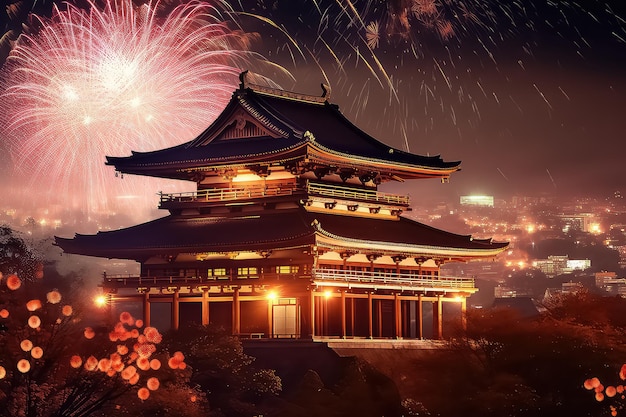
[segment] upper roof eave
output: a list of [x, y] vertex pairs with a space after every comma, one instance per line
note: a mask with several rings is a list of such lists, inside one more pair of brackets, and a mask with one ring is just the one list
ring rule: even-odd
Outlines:
[[[126, 173], [164, 177], [181, 177], [174, 172], [181, 169], [218, 164], [232, 164], [242, 159], [250, 163], [270, 161], [281, 153], [308, 143], [317, 152], [325, 155], [370, 165], [392, 172], [403, 172], [407, 178], [424, 176], [445, 177], [460, 169], [460, 161], [445, 162], [438, 156], [425, 156], [414, 154], [390, 147], [367, 134], [348, 120], [339, 110], [337, 105], [331, 104], [323, 97], [314, 100], [305, 96], [269, 88], [262, 89], [252, 85], [236, 90], [225, 108], [211, 125], [193, 140], [177, 146], [150, 152], [134, 152], [128, 157], [106, 156], [106, 164], [115, 166], [116, 170]], [[269, 130], [284, 138], [269, 138], [263, 142], [255, 142], [255, 152], [245, 153], [249, 144], [246, 139], [229, 140], [214, 147], [214, 139], [223, 127], [229, 123], [237, 109], [242, 109], [255, 118]], [[311, 131], [320, 133], [316, 139]], [[197, 157], [197, 153], [203, 153], [203, 157]], [[343, 137], [338, 143], [337, 136]]]

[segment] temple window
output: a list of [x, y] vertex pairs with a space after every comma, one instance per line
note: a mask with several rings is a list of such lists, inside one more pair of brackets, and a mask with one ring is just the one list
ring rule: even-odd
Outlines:
[[229, 278], [227, 274], [227, 272], [225, 268], [213, 268], [207, 270], [207, 279], [213, 280], [218, 279], [227, 279]]
[[276, 272], [279, 274], [294, 274], [298, 273], [299, 269], [299, 265], [279, 265], [281, 266], [276, 266]]
[[240, 279], [255, 279], [259, 278], [258, 272], [258, 268], [256, 267], [241, 267], [237, 269], [237, 278]]

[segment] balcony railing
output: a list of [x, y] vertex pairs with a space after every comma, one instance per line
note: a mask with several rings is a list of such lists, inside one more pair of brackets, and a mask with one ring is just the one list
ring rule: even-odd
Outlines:
[[116, 275], [105, 274], [103, 281], [103, 286], [108, 287], [140, 287], [144, 286], [163, 287], [170, 285], [175, 286], [183, 286], [188, 285], [192, 286], [205, 285], [213, 285], [223, 283], [238, 283], [253, 282], [261, 280], [268, 281], [278, 281], [300, 279], [310, 279], [310, 274], [306, 275], [295, 273], [272, 273], [259, 273], [247, 275], [226, 274], [217, 276], [179, 276], [175, 275], [171, 276], [141, 276], [128, 274]]
[[151, 287], [212, 285], [232, 283], [237, 283], [241, 284], [261, 281], [270, 282], [290, 281], [304, 279], [327, 283], [330, 285], [345, 286], [353, 285], [363, 287], [387, 286], [392, 287], [403, 287], [419, 289], [432, 289], [469, 290], [474, 289], [474, 280], [470, 278], [443, 276], [421, 275], [409, 273], [400, 273], [330, 269], [315, 269], [311, 274], [266, 272], [247, 275], [228, 274], [210, 277], [192, 276], [154, 276], [146, 277], [131, 275], [104, 275], [103, 286], [108, 287], [134, 287], [151, 286]]
[[358, 189], [354, 188], [323, 183], [313, 183], [311, 182], [307, 184], [307, 192], [310, 194], [315, 194], [323, 196], [348, 200], [356, 200], [384, 204], [389, 204], [407, 206], [409, 205], [409, 197], [405, 195], [399, 195], [386, 193], [370, 190]]
[[360, 284], [360, 286], [370, 286], [383, 285], [419, 288], [448, 289], [458, 289], [469, 290], [474, 289], [474, 278], [467, 278], [444, 276], [421, 275], [409, 273], [399, 273], [368, 271], [340, 270], [335, 269], [318, 269], [313, 271], [313, 279], [317, 282], [328, 282], [341, 285], [346, 284]]
[[292, 195], [298, 188], [294, 185], [292, 186], [275, 187], [252, 186], [237, 188], [220, 188], [201, 190], [194, 192], [170, 193], [160, 193], [160, 204], [174, 203], [197, 202], [222, 202], [258, 198], [270, 196], [283, 196]]
[[225, 202], [275, 196], [288, 196], [305, 189], [308, 194], [353, 201], [362, 201], [370, 203], [409, 206], [409, 196], [399, 195], [324, 183], [306, 182], [306, 189], [296, 184], [286, 185], [259, 185], [236, 188], [217, 188], [200, 190], [193, 192], [169, 193], [159, 193], [161, 206], [173, 203], [204, 202]]

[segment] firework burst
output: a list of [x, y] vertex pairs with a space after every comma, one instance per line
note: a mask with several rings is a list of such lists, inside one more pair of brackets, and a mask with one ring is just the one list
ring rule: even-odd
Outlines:
[[[115, 195], [136, 194], [136, 189], [128, 189], [129, 181], [114, 181], [113, 171], [104, 166], [104, 155], [125, 155], [132, 150], [145, 151], [171, 146], [191, 139], [211, 122], [229, 99], [241, 70], [255, 63], [261, 66], [265, 61], [249, 50], [256, 35], [229, 29], [219, 18], [224, 11], [206, 3], [194, 2], [176, 7], [161, 20], [158, 15], [158, 3], [134, 7], [131, 0], [109, 0], [102, 10], [92, 3], [87, 11], [68, 4], [61, 10], [55, 6], [51, 19], [35, 18], [31, 34], [22, 35], [7, 61], [1, 83], [2, 133], [8, 140], [15, 165], [21, 176], [28, 176], [32, 191], [47, 195], [91, 212], [107, 209], [107, 190], [115, 190]], [[151, 194], [157, 189], [146, 186]]]

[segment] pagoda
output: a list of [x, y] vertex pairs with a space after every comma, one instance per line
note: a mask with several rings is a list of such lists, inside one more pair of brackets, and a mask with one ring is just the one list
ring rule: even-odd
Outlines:
[[246, 71], [240, 75], [241, 84], [217, 119], [199, 137], [178, 146], [150, 152], [134, 152], [128, 157], [107, 157], [107, 163], [120, 173], [185, 180], [195, 183], [194, 192], [160, 194], [159, 208], [170, 212], [164, 217], [124, 229], [55, 240], [65, 253], [138, 261], [140, 268], [139, 276], [103, 276], [102, 289], [112, 303], [135, 302], [147, 326], [159, 320], [174, 328], [190, 323], [221, 325], [242, 337], [323, 340], [329, 338], [442, 339], [444, 319], [464, 319], [467, 297], [477, 291], [472, 278], [445, 276], [439, 273], [443, 263], [493, 259], [509, 245], [451, 233], [416, 222], [401, 214], [411, 209], [408, 196], [377, 191], [380, 184], [392, 181], [433, 178], [445, 181], [460, 168], [460, 162], [445, 162], [438, 156], [420, 156], [388, 146], [355, 127], [329, 100], [329, 88], [324, 86], [322, 96], [310, 96], [252, 84]]

